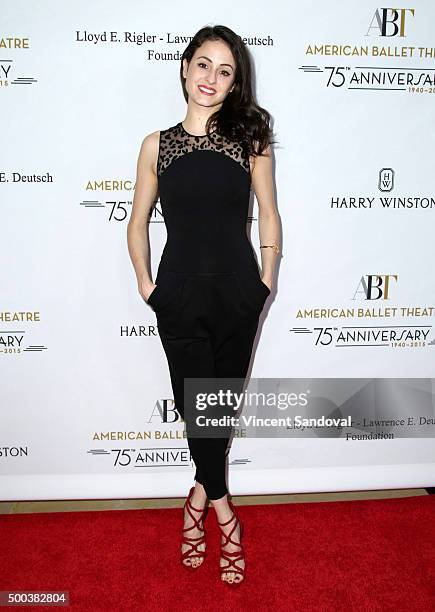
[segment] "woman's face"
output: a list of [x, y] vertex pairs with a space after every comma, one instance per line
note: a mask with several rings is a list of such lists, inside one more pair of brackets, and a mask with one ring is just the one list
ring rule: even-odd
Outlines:
[[186, 79], [185, 86], [191, 101], [203, 106], [210, 106], [221, 105], [229, 92], [233, 87], [235, 77], [236, 65], [235, 60], [229, 47], [222, 41], [205, 41], [196, 51], [189, 64], [184, 58], [183, 63], [183, 75]]

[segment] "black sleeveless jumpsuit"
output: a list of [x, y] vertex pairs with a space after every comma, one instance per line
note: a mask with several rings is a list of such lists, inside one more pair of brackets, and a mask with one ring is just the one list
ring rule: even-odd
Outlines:
[[[270, 291], [261, 279], [258, 266], [246, 231], [251, 181], [249, 161], [241, 146], [213, 132], [211, 137], [190, 135], [180, 123], [161, 131], [157, 169], [160, 204], [167, 231], [167, 239], [158, 268], [154, 287], [147, 302], [155, 312], [159, 334], [168, 362], [176, 410], [185, 420], [184, 377], [246, 377], [260, 314]], [[229, 438], [201, 438], [188, 436], [188, 445], [196, 467], [195, 480], [203, 485], [209, 499], [219, 499], [228, 492], [225, 475], [225, 462]]]

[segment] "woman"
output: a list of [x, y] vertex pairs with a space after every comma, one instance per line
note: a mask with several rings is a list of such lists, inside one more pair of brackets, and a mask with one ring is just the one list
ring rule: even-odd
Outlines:
[[[188, 105], [185, 119], [173, 126], [147, 135], [143, 140], [138, 160], [136, 189], [128, 229], [129, 252], [136, 272], [140, 294], [155, 312], [159, 334], [168, 362], [176, 409], [186, 423], [183, 391], [185, 377], [231, 377], [244, 379], [247, 373], [260, 313], [271, 290], [279, 244], [279, 219], [274, 199], [270, 143], [269, 113], [254, 103], [253, 98], [249, 55], [241, 38], [224, 25], [199, 29], [182, 55], [180, 73], [184, 96]], [[222, 534], [220, 568], [222, 581], [236, 585], [244, 580], [245, 562], [241, 536], [241, 524], [233, 504], [227, 497], [225, 466], [229, 437], [192, 437], [188, 437], [188, 445], [196, 467], [195, 480], [184, 506], [184, 526], [181, 550], [183, 566], [198, 569], [205, 557], [206, 546], [203, 522], [208, 499], [212, 502]], [[158, 190], [168, 236], [159, 265], [155, 284], [151, 280], [149, 270], [147, 221]], [[261, 278], [246, 230], [251, 184], [255, 191], [259, 206], [259, 227], [262, 268]]]

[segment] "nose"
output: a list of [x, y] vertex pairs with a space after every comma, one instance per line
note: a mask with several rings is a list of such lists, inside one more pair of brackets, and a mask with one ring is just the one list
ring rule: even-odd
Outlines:
[[216, 74], [212, 71], [211, 71], [208, 80], [207, 78], [207, 83], [209, 83], [211, 85], [216, 82]]

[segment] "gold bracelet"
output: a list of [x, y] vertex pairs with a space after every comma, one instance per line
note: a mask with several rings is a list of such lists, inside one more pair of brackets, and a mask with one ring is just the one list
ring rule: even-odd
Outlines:
[[280, 251], [278, 245], [274, 244], [272, 245], [261, 245], [260, 248], [269, 248], [267, 247], [273, 248], [277, 255]]

